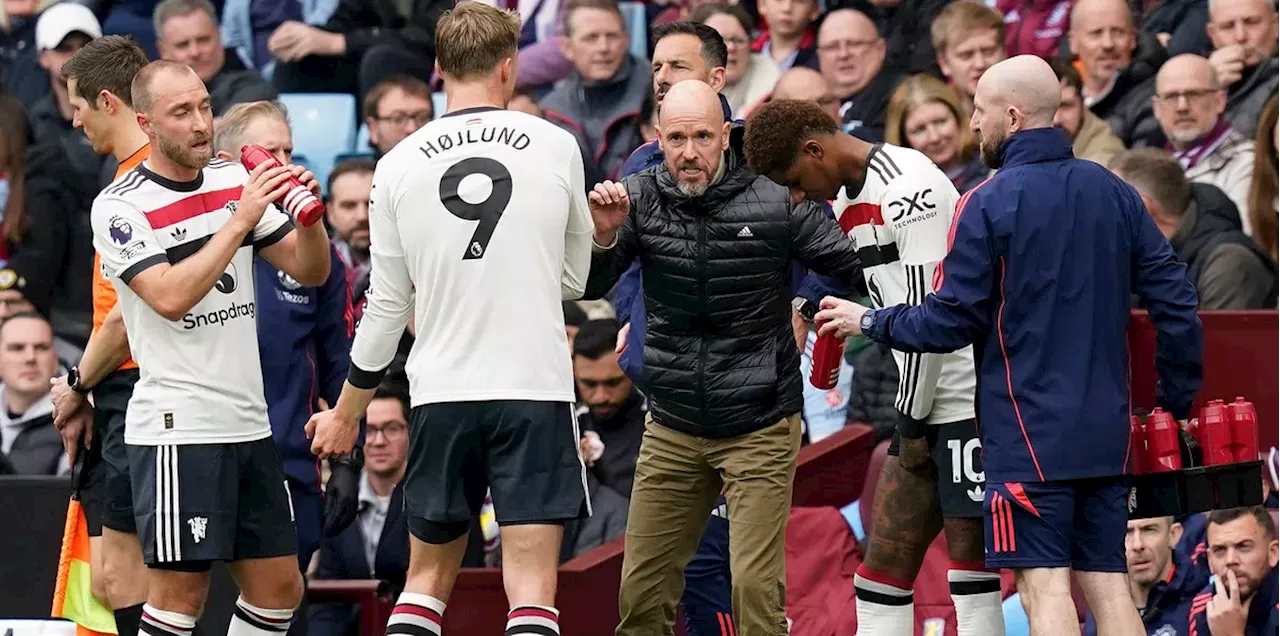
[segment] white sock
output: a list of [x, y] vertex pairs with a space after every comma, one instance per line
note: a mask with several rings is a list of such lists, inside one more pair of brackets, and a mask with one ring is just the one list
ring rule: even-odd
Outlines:
[[558, 610], [552, 607], [532, 605], [523, 605], [512, 608], [509, 613], [504, 636], [548, 636], [560, 634], [558, 623]]
[[1004, 636], [1005, 628], [1001, 595], [1001, 581], [999, 573], [977, 568], [967, 565], [963, 566], [953, 563], [948, 575], [951, 597], [956, 610], [958, 636]]
[[139, 627], [139, 633], [154, 636], [190, 636], [195, 626], [197, 617], [158, 609], [146, 603], [143, 608], [143, 612]]
[[288, 633], [295, 609], [272, 609], [260, 608], [246, 602], [243, 597], [239, 597], [228, 629], [227, 636], [272, 636]]
[[406, 634], [420, 636], [423, 630], [433, 636], [440, 636], [442, 620], [446, 605], [442, 600], [423, 594], [404, 592], [399, 597], [387, 625], [386, 634]]
[[855, 578], [856, 608], [857, 616], [857, 636], [912, 636], [914, 632], [914, 607], [912, 590], [901, 581], [895, 581], [890, 577], [877, 573], [863, 565], [858, 568]]

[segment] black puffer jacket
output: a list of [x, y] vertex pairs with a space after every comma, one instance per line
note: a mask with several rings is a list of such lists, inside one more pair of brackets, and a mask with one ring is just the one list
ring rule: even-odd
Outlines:
[[602, 298], [634, 259], [640, 258], [648, 317], [643, 376], [655, 422], [703, 438], [728, 438], [752, 433], [802, 410], [798, 352], [791, 327], [792, 269], [795, 260], [823, 274], [849, 281], [861, 273], [853, 244], [817, 204], [792, 205], [787, 189], [749, 171], [741, 151], [742, 128], [734, 127], [724, 175], [699, 198], [682, 195], [664, 164], [625, 178], [632, 208], [613, 249], [594, 254], [585, 299]]

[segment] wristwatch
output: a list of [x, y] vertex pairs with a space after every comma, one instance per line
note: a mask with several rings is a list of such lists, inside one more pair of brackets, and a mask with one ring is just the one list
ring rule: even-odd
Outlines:
[[862, 316], [860, 319], [860, 330], [865, 335], [869, 334], [876, 324], [876, 309], [868, 309]]
[[92, 387], [86, 387], [82, 385], [82, 377], [78, 366], [74, 366], [68, 371], [67, 380], [67, 384], [72, 390], [81, 395], [87, 395], [92, 389]]
[[820, 308], [814, 303], [803, 297], [798, 296], [792, 299], [792, 306], [805, 322], [813, 323], [816, 315]]

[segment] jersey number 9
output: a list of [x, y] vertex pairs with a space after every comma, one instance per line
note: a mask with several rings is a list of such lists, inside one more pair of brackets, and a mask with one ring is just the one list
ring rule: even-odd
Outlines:
[[[452, 214], [461, 219], [478, 222], [461, 259], [470, 260], [483, 258], [498, 223], [511, 199], [513, 190], [510, 171], [500, 162], [486, 157], [471, 157], [460, 161], [449, 168], [440, 179], [440, 199], [445, 208]], [[464, 179], [475, 174], [483, 174], [490, 179], [492, 185], [488, 198], [477, 203], [470, 203], [462, 199], [459, 193], [459, 187]]]

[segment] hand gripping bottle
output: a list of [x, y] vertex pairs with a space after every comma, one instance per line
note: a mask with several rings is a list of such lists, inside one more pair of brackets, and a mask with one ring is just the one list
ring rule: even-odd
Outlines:
[[[299, 223], [304, 226], [311, 226], [321, 219], [326, 211], [323, 203], [306, 187], [291, 175], [287, 180], [291, 187], [281, 199], [275, 202]], [[241, 162], [249, 172], [265, 162], [272, 167], [280, 165], [278, 160], [268, 151], [260, 146], [250, 144], [242, 147]]]
[[1257, 460], [1259, 456], [1258, 440], [1257, 416], [1253, 404], [1238, 396], [1234, 402], [1227, 405], [1227, 415], [1231, 432], [1233, 456], [1235, 462], [1244, 462]]
[[1148, 472], [1147, 463], [1146, 433], [1140, 418], [1136, 416], [1131, 416], [1130, 439], [1130, 451], [1131, 465], [1130, 474], [1140, 475]]
[[1146, 435], [1147, 457], [1146, 467], [1149, 472], [1162, 472], [1182, 470], [1181, 451], [1179, 444], [1179, 427], [1172, 415], [1157, 407], [1148, 417], [1146, 428]]
[[1232, 442], [1231, 425], [1227, 418], [1227, 409], [1222, 400], [1214, 400], [1201, 408], [1200, 421], [1200, 434], [1205, 466], [1212, 466], [1232, 463], [1235, 461], [1232, 448]]
[[[843, 338], [838, 337], [834, 331], [823, 335], [818, 336], [813, 347], [811, 371], [809, 381], [816, 388], [826, 390], [833, 389], [836, 385], [839, 377], [845, 342]], [[820, 330], [825, 321], [816, 322], [816, 327]]]

